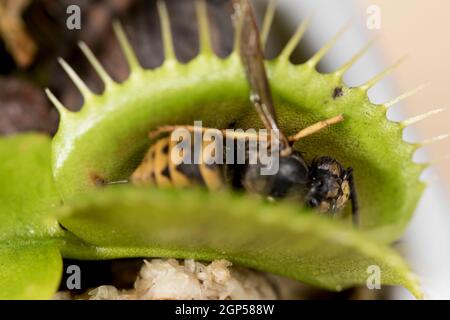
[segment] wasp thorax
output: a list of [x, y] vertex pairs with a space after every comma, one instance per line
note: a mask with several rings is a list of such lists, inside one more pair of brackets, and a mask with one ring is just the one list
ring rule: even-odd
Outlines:
[[295, 197], [302, 198], [308, 183], [308, 168], [304, 160], [299, 153], [293, 151], [289, 156], [279, 157], [278, 170], [272, 174], [268, 175], [261, 175], [263, 164], [259, 163], [246, 165], [246, 167], [242, 183], [246, 190], [268, 197], [277, 198]]

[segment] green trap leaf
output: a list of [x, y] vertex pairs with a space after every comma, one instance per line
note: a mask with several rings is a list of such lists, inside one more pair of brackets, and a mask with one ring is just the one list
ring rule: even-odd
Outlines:
[[[140, 162], [146, 149], [149, 145], [148, 132], [159, 125], [176, 124], [193, 124], [193, 120], [202, 120], [204, 126], [223, 128], [234, 122], [240, 128], [261, 127], [255, 111], [248, 101], [248, 88], [237, 56], [233, 55], [224, 61], [214, 57], [198, 57], [187, 65], [163, 66], [155, 70], [140, 70], [133, 73], [127, 81], [114, 87], [100, 96], [91, 96], [79, 113], [64, 113], [59, 131], [53, 142], [53, 168], [58, 188], [64, 198], [95, 189], [99, 180], [109, 182], [127, 179]], [[402, 125], [386, 120], [386, 107], [371, 105], [366, 94], [366, 89], [346, 87], [339, 76], [320, 74], [307, 64], [296, 66], [281, 60], [276, 60], [267, 65], [282, 130], [289, 134], [323, 119], [343, 113], [345, 121], [299, 142], [296, 146], [310, 162], [316, 156], [328, 155], [338, 159], [343, 165], [353, 167], [360, 200], [362, 228], [384, 243], [392, 242], [401, 235], [414, 210], [424, 188], [418, 178], [425, 166], [412, 163], [412, 156], [416, 148], [402, 140]], [[333, 99], [333, 93], [337, 87], [343, 91], [339, 97]]]

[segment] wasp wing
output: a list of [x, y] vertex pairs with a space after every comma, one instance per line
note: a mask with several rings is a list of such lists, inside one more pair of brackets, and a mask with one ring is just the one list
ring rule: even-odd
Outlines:
[[240, 46], [239, 51], [249, 84], [251, 93], [250, 98], [263, 122], [264, 126], [269, 130], [277, 130], [281, 141], [287, 146], [287, 140], [283, 134], [279, 129], [278, 123], [271, 92], [265, 68], [263, 51], [262, 51], [259, 32], [253, 8], [249, 0], [233, 0], [237, 22], [240, 26], [237, 31], [240, 38]]

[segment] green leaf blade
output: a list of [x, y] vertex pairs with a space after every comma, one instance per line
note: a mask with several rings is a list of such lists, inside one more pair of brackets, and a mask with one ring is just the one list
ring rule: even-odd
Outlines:
[[50, 299], [58, 288], [62, 270], [62, 259], [58, 248], [51, 238], [60, 237], [61, 230], [55, 217], [48, 213], [60, 204], [60, 199], [53, 182], [50, 157], [51, 143], [50, 137], [39, 134], [28, 133], [16, 135], [0, 139], [0, 299]]
[[32, 244], [25, 246], [0, 246], [0, 301], [5, 299], [12, 300], [47, 299], [52, 298], [58, 287], [60, 282], [62, 271], [62, 261], [60, 253], [56, 245], [40, 243], [41, 244]]
[[356, 285], [365, 285], [368, 275], [367, 268], [372, 265], [380, 266], [382, 283], [386, 285], [401, 285], [407, 288], [417, 297], [422, 297], [417, 280], [401, 257], [390, 248], [376, 242], [347, 226], [285, 204], [269, 205], [253, 199], [224, 193], [209, 194], [196, 190], [139, 190], [132, 188], [110, 188], [99, 192], [79, 198], [63, 211], [66, 217], [61, 220], [62, 224], [76, 236], [98, 249], [86, 253], [85, 248], [71, 248], [71, 256], [75, 258], [79, 255], [91, 259], [108, 259], [126, 257], [146, 257], [191, 258], [208, 261], [223, 258], [240, 265], [293, 278], [306, 283], [330, 290], [337, 291]]
[[51, 170], [51, 141], [49, 137], [41, 134], [22, 134], [0, 139], [0, 239], [3, 243], [20, 239], [29, 240], [27, 239], [45, 238], [57, 234], [60, 230], [56, 219], [48, 215], [48, 211], [60, 204], [60, 199], [55, 187]]

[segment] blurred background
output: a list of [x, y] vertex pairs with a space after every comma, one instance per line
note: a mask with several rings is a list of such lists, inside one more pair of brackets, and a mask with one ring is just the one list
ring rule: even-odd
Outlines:
[[[447, 34], [450, 29], [450, 2], [443, 0], [428, 1], [420, 0], [360, 0], [359, 10], [363, 11], [373, 4], [379, 6], [382, 16], [382, 27], [379, 31], [379, 42], [381, 55], [384, 61], [392, 61], [405, 54], [409, 55], [406, 63], [395, 71], [393, 81], [396, 92], [404, 92], [422, 83], [429, 84], [423, 91], [409, 98], [397, 109], [406, 116], [413, 116], [433, 109], [450, 107], [450, 42]], [[436, 165], [424, 175], [424, 179], [430, 181], [430, 185], [404, 238], [404, 242], [400, 246], [422, 278], [423, 285], [429, 298], [450, 299], [450, 235], [450, 209], [449, 202], [450, 172], [450, 139], [432, 145], [419, 152], [417, 159], [424, 160], [437, 161]], [[413, 129], [407, 133], [413, 141], [419, 141], [450, 133], [450, 111], [447, 109], [441, 114], [415, 125]], [[398, 298], [405, 298], [405, 293], [399, 293]]]
[[[398, 0], [394, 1], [382, 0], [358, 0], [361, 12], [373, 5], [380, 7], [382, 18], [382, 26], [378, 32], [382, 58], [389, 63], [406, 54], [407, 59], [403, 66], [395, 71], [394, 78], [396, 91], [405, 92], [423, 83], [428, 85], [422, 92], [409, 98], [404, 104], [403, 109], [405, 114], [413, 116], [435, 108], [450, 108], [450, 98], [450, 43], [447, 32], [450, 28], [450, 1], [436, 0], [431, 3], [423, 0]], [[415, 126], [419, 140], [450, 133], [450, 109]], [[450, 154], [450, 139], [427, 148], [429, 158], [439, 161]], [[436, 174], [450, 187], [450, 162], [441, 161], [437, 166], [439, 170]]]
[[[43, 94], [43, 88], [50, 87], [66, 105], [75, 110], [82, 104], [81, 96], [56, 63], [56, 58], [61, 55], [75, 68], [94, 91], [100, 92], [103, 85], [77, 48], [77, 41], [82, 40], [89, 45], [115, 79], [122, 80], [128, 76], [128, 70], [111, 29], [113, 19], [122, 21], [141, 62], [145, 67], [152, 68], [159, 65], [163, 58], [159, 22], [154, 1], [125, 0], [81, 1], [69, 0], [0, 0], [0, 134], [11, 134], [19, 131], [36, 130], [52, 134], [57, 130], [58, 116]], [[268, 57], [274, 57], [293, 33], [300, 22], [310, 15], [313, 19], [304, 39], [292, 58], [294, 62], [302, 62], [332, 37], [346, 22], [351, 21], [351, 26], [319, 66], [320, 71], [331, 72], [345, 62], [375, 37], [376, 41], [367, 54], [358, 61], [345, 76], [346, 83], [353, 86], [363, 83], [407, 54], [406, 61], [369, 92], [371, 100], [376, 103], [383, 103], [426, 83], [426, 88], [391, 108], [388, 114], [390, 119], [400, 121], [437, 108], [450, 107], [450, 41], [447, 34], [450, 29], [450, 1], [443, 0], [397, 0], [279, 0], [274, 26], [269, 37]], [[419, 151], [415, 160], [437, 163], [422, 176], [430, 185], [404, 238], [397, 245], [409, 258], [413, 267], [421, 276], [428, 298], [450, 298], [450, 233], [450, 206], [449, 202], [450, 176], [450, 161], [444, 159], [450, 155], [450, 139], [438, 142]], [[197, 26], [192, 1], [180, 0], [167, 0], [178, 59], [187, 61], [195, 56], [198, 49]], [[225, 56], [232, 50], [233, 32], [230, 19], [231, 8], [228, 0], [209, 0], [209, 11], [214, 49], [221, 56]], [[447, 110], [405, 130], [405, 140], [416, 142], [450, 133], [450, 112]], [[68, 30], [67, 25], [67, 7], [77, 5], [81, 10], [81, 29]], [[262, 16], [267, 0], [253, 0], [258, 12]], [[396, 294], [397, 298], [410, 298], [400, 288]]]

